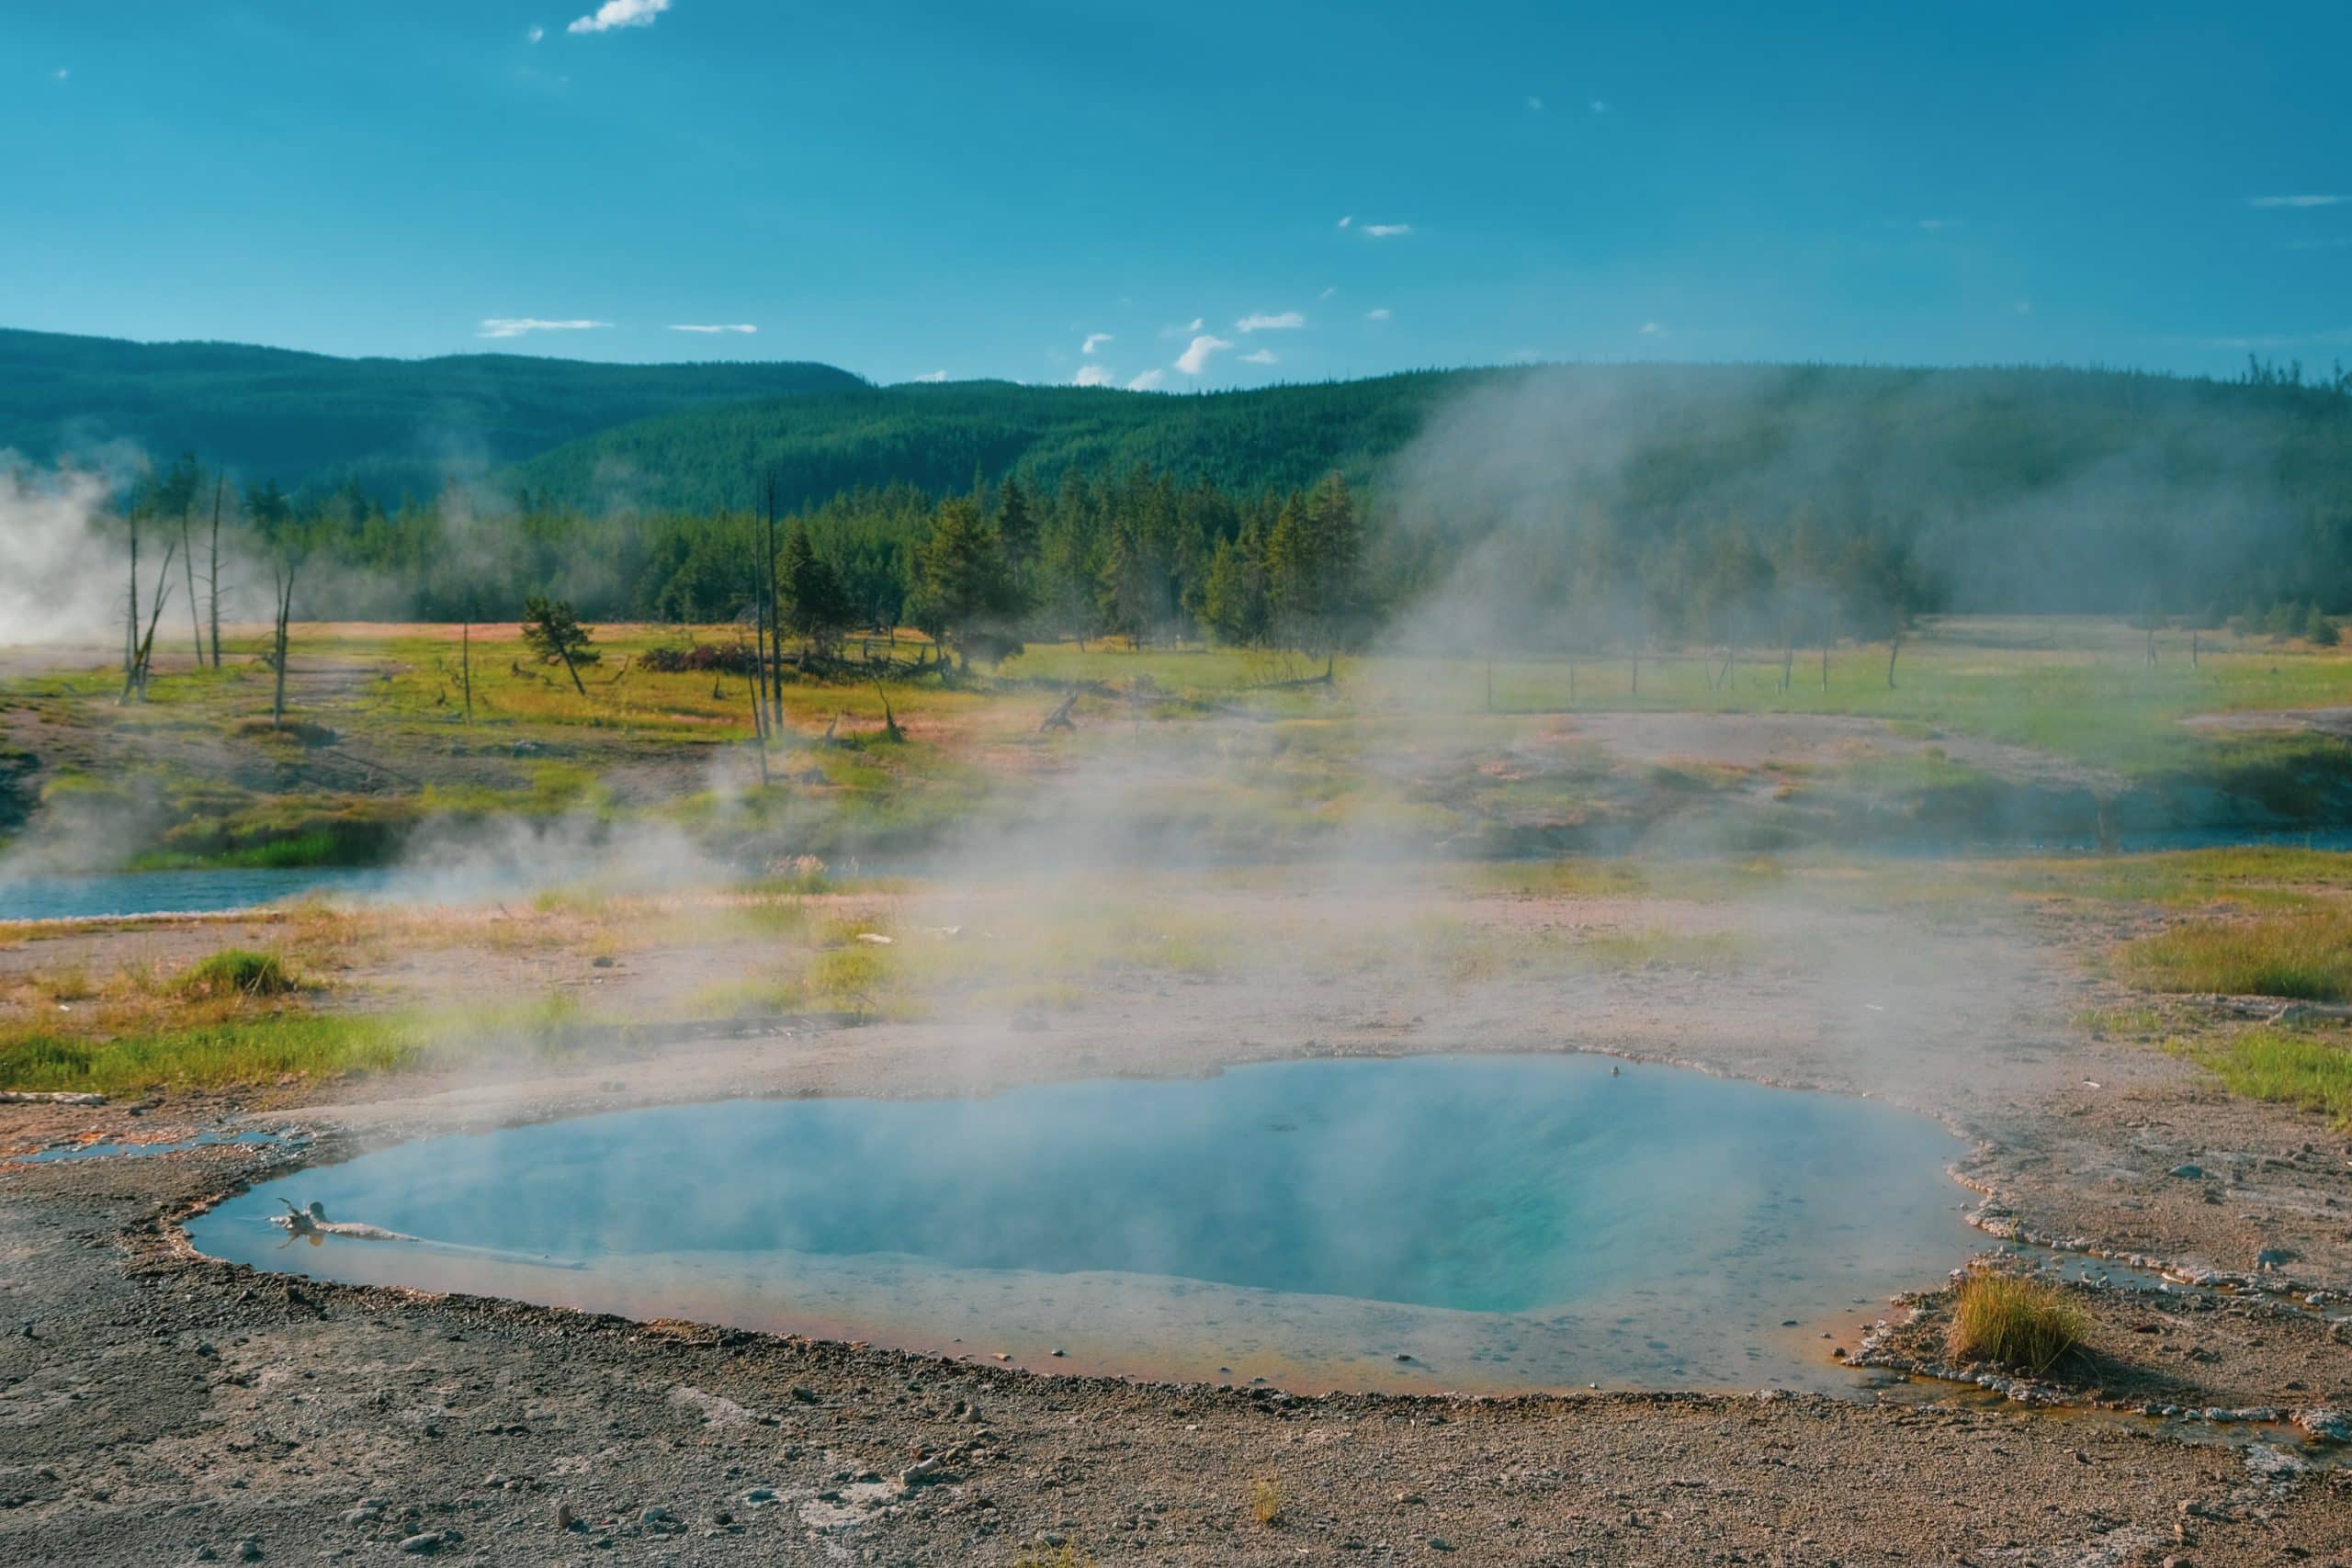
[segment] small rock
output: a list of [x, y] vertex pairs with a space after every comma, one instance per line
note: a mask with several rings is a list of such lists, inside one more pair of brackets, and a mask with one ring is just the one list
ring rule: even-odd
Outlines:
[[237, 1556], [240, 1561], [248, 1562], [256, 1562], [261, 1560], [264, 1554], [262, 1547], [257, 1538], [247, 1537], [240, 1541], [237, 1550]]
[[1430, 1537], [1429, 1542], [1430, 1548], [1433, 1551], [1443, 1552], [1452, 1552], [1454, 1549], [1452, 1544], [1443, 1537]]
[[554, 1512], [554, 1520], [556, 1528], [562, 1530], [569, 1530], [575, 1528], [576, 1520], [572, 1511], [568, 1505], [560, 1503]]
[[762, 1486], [750, 1489], [745, 1495], [745, 1501], [754, 1506], [774, 1503], [777, 1495], [772, 1487]]
[[436, 1531], [427, 1531], [410, 1536], [401, 1540], [398, 1544], [398, 1549], [401, 1552], [410, 1554], [435, 1554], [440, 1550], [444, 1539], [441, 1533]]
[[2184, 1164], [2172, 1168], [2168, 1174], [2176, 1178], [2191, 1180], [2202, 1179], [2205, 1174], [2201, 1167], [2192, 1164]]

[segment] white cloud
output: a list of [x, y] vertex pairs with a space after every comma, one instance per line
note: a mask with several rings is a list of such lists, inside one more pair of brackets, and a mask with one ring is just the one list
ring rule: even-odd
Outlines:
[[671, 324], [667, 329], [675, 332], [706, 334], [751, 334], [758, 333], [757, 325], [749, 323], [721, 323], [718, 324]]
[[1095, 355], [1102, 345], [1114, 340], [1114, 334], [1098, 332], [1087, 334], [1082, 344], [1080, 351], [1082, 355]]
[[1525, 100], [1526, 106], [1529, 110], [1536, 112], [1543, 112], [1545, 107], [1544, 100], [1539, 96], [1530, 95]]
[[547, 320], [533, 318], [485, 318], [481, 321], [477, 335], [483, 338], [513, 338], [537, 332], [564, 332], [610, 328], [611, 322], [593, 320]]
[[1277, 355], [1270, 349], [1261, 349], [1240, 356], [1243, 362], [1259, 365], [1272, 365], [1277, 363]]
[[1383, 323], [1393, 319], [1393, 311], [1387, 307], [1377, 307], [1365, 311], [1365, 320]]
[[1650, 337], [1661, 337], [1668, 335], [1668, 329], [1661, 323], [1656, 321], [1645, 321], [1638, 330], [1640, 335]]
[[1350, 228], [1353, 222], [1352, 215], [1344, 216], [1337, 221], [1336, 227], [1342, 230]]
[[1611, 107], [1607, 101], [1600, 99], [1594, 99], [1589, 105], [1589, 112], [1596, 116], [1609, 114]]
[[542, 41], [546, 35], [546, 28], [542, 26], [535, 24], [526, 30], [526, 40], [535, 45]]
[[53, 79], [60, 83], [65, 82], [70, 78], [71, 73], [70, 68], [59, 67], [53, 73]]
[[1072, 385], [1082, 387], [1108, 387], [1114, 384], [1113, 375], [1107, 367], [1100, 364], [1090, 364], [1080, 367], [1073, 378]]
[[1158, 367], [1141, 373], [1127, 383], [1127, 389], [1136, 391], [1148, 391], [1158, 389], [1164, 381], [1165, 372]]
[[2246, 205], [2258, 209], [2306, 209], [2333, 207], [2352, 201], [2352, 197], [2337, 194], [2304, 194], [2250, 197]]
[[1360, 231], [1370, 237], [1376, 238], [1405, 237], [1415, 231], [1409, 223], [1364, 224]]
[[936, 369], [931, 372], [914, 378], [915, 381], [922, 383], [944, 383], [948, 378], [948, 373], [944, 369]]
[[1319, 300], [1328, 300], [1334, 297], [1337, 291], [1336, 286], [1329, 286], [1322, 290], [1317, 297]]
[[671, 9], [672, 0], [605, 0], [593, 14], [577, 18], [569, 24], [567, 31], [573, 34], [601, 33], [621, 28], [651, 26], [660, 14]]
[[1185, 350], [1174, 362], [1174, 367], [1188, 376], [1199, 376], [1205, 371], [1210, 358], [1215, 353], [1232, 348], [1232, 343], [1209, 334], [1201, 334], [1193, 337]]
[[1297, 330], [1306, 327], [1306, 319], [1300, 311], [1291, 310], [1276, 314], [1254, 313], [1238, 320], [1236, 324], [1237, 330], [1244, 334], [1265, 330]]

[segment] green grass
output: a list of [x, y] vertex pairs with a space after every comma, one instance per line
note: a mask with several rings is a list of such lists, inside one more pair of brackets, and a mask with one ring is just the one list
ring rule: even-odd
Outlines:
[[2122, 975], [2143, 988], [2167, 992], [2262, 996], [2316, 1001], [2339, 1001], [2352, 997], [2352, 909], [2330, 905], [2280, 913], [2194, 920], [2125, 944], [2118, 955]]
[[1958, 1287], [1947, 1342], [1950, 1353], [1961, 1361], [1990, 1361], [2011, 1370], [2035, 1375], [2048, 1371], [2084, 1342], [2091, 1325], [2088, 1313], [2062, 1291], [2052, 1286], [1998, 1272], [1980, 1271], [1970, 1274]]
[[177, 983], [183, 995], [196, 998], [228, 997], [259, 998], [282, 996], [296, 990], [296, 984], [276, 954], [230, 948], [202, 960], [184, 971]]
[[2352, 891], [2352, 854], [2266, 844], [2219, 847], [2188, 852], [2123, 856], [2085, 856], [2015, 862], [2005, 869], [2004, 882], [2018, 890], [2166, 907], [2184, 907], [2224, 903], [2251, 908], [2303, 907], [2321, 893]]
[[20, 1035], [0, 1043], [0, 1087], [24, 1090], [65, 1090], [126, 1094], [163, 1088], [206, 1088], [269, 1082], [288, 1074], [321, 1077], [398, 1071], [417, 1065], [424, 1058], [426, 1032], [415, 1022], [379, 1017], [288, 1012], [164, 1031], [148, 1036], [106, 1041], [79, 1041], [39, 1034]]
[[2177, 1048], [2215, 1074], [2232, 1093], [2256, 1100], [2290, 1105], [2323, 1114], [2339, 1130], [2352, 1130], [2352, 1052], [2341, 1034], [2309, 1033], [2271, 1027], [2259, 1027]]

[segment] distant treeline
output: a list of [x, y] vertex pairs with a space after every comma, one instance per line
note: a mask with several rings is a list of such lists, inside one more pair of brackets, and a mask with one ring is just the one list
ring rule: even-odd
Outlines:
[[[612, 431], [491, 481], [384, 502], [361, 481], [291, 494], [267, 479], [232, 492], [232, 515], [255, 548], [303, 556], [301, 615], [508, 619], [531, 592], [570, 600], [585, 618], [718, 623], [744, 615], [765, 581], [766, 495], [807, 635], [899, 623], [1003, 644], [1027, 637], [1117, 636], [1327, 649], [1385, 634], [1476, 647], [1496, 640], [1566, 646], [1878, 637], [1928, 611], [2099, 612], [2281, 624], [2352, 602], [2352, 382], [2257, 365], [2237, 384], [2065, 371], [1893, 371], [1639, 367], [1440, 374], [1203, 398], [1146, 398], [1079, 389], [974, 386], [838, 394], [694, 411]], [[165, 514], [210, 489], [193, 457], [145, 479], [125, 502], [132, 515]], [[605, 473], [602, 500], [577, 475]]]

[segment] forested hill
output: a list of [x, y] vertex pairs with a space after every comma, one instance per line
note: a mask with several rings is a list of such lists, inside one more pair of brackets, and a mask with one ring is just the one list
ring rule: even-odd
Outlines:
[[356, 359], [220, 343], [156, 344], [0, 329], [0, 447], [36, 462], [102, 454], [109, 444], [125, 444], [160, 463], [186, 450], [255, 482], [272, 478], [290, 489], [323, 489], [352, 479], [388, 502], [403, 492], [431, 494], [449, 474], [477, 476], [605, 427], [700, 405], [860, 388], [861, 378], [831, 367], [807, 363], [715, 363], [637, 366], [488, 354], [412, 360]]
[[853, 489], [906, 482], [935, 493], [969, 486], [976, 472], [1050, 486], [1066, 474], [1100, 475], [1139, 465], [1248, 492], [1304, 487], [1329, 469], [1388, 491], [1389, 459], [1439, 421], [1432, 467], [1464, 463], [1490, 471], [1450, 501], [1475, 505], [1498, 468], [1577, 477], [1581, 497], [1609, 491], [1634, 516], [1771, 490], [1775, 508], [1803, 497], [1829, 511], [1854, 506], [1963, 515], [2093, 479], [2109, 494], [2126, 471], [2182, 494], [2256, 475], [2273, 498], [2333, 512], [2352, 510], [2352, 400], [2344, 387], [2199, 380], [2127, 373], [2042, 368], [1929, 369], [1619, 365], [1422, 372], [1357, 381], [1183, 396], [991, 382], [902, 386], [685, 410], [592, 434], [516, 467], [510, 480], [539, 502], [587, 512], [745, 507], [768, 475], [789, 509]]
[[701, 511], [748, 505], [767, 475], [776, 478], [780, 504], [797, 508], [852, 489], [906, 483], [934, 492], [969, 487], [976, 474], [1053, 480], [1067, 473], [1105, 473], [1139, 465], [1251, 491], [1304, 487], [1334, 467], [1357, 471], [1411, 440], [1440, 399], [1470, 387], [1488, 373], [1458, 370], [1191, 396], [981, 381], [939, 385], [912, 384], [681, 412], [604, 431], [560, 447], [516, 468], [513, 480], [548, 503], [595, 513], [622, 504], [638, 509]]

